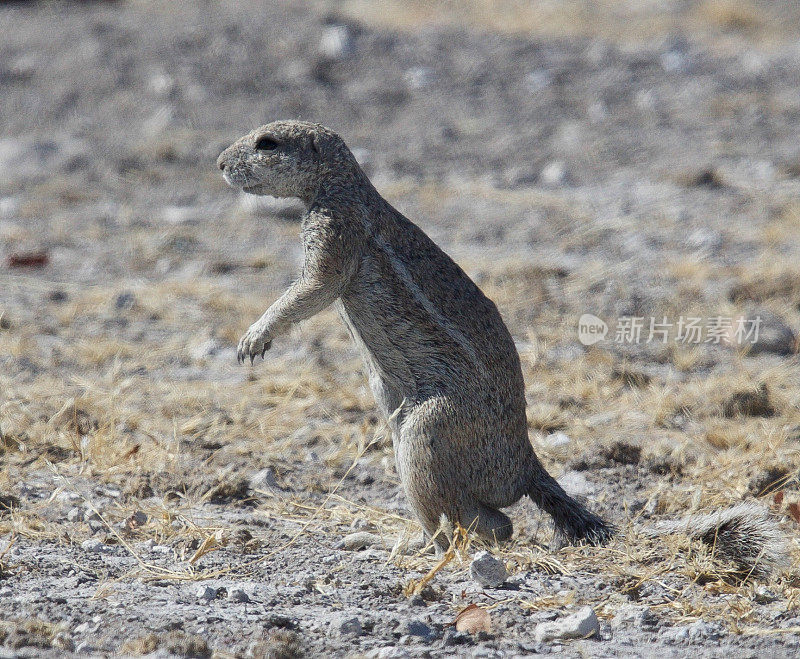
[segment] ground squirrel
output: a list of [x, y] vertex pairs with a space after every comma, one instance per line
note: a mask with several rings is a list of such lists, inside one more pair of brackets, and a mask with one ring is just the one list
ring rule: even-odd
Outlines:
[[227, 183], [249, 193], [301, 199], [308, 209], [302, 220], [304, 263], [301, 276], [246, 332], [238, 345], [238, 361], [264, 354], [273, 340], [294, 325], [335, 303], [367, 365], [370, 387], [391, 428], [397, 469], [412, 510], [428, 535], [443, 549], [449, 540], [436, 532], [444, 521], [471, 529], [489, 540], [506, 540], [512, 533], [512, 521], [498, 509], [512, 505], [525, 494], [554, 518], [556, 545], [585, 541], [597, 545], [609, 539], [613, 528], [568, 495], [538, 461], [528, 437], [523, 376], [516, 347], [496, 307], [458, 265], [423, 232], [379, 195], [339, 135], [321, 125], [297, 121], [278, 121], [252, 131], [224, 150], [217, 161]]

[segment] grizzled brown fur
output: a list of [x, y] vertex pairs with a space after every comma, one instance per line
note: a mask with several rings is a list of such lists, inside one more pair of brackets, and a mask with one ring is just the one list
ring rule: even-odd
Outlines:
[[[429, 536], [435, 536], [441, 522], [458, 523], [490, 539], [505, 540], [512, 534], [512, 521], [498, 509], [509, 506], [527, 494], [555, 519], [556, 543], [583, 541], [602, 543], [612, 535], [610, 527], [564, 492], [538, 461], [528, 438], [523, 377], [516, 347], [496, 307], [452, 259], [419, 228], [390, 205], [376, 191], [340, 137], [321, 125], [295, 121], [280, 121], [263, 126], [238, 140], [221, 154], [217, 162], [227, 182], [250, 193], [300, 198], [308, 208], [301, 225], [305, 259], [301, 276], [244, 335], [238, 346], [239, 361], [264, 354], [273, 340], [294, 325], [335, 303], [363, 356], [376, 402], [392, 429], [397, 468], [412, 510]], [[439, 536], [436, 543], [446, 547], [447, 539]]]

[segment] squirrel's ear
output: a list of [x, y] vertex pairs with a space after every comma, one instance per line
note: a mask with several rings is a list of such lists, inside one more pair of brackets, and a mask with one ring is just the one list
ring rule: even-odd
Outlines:
[[311, 135], [310, 144], [311, 148], [317, 155], [321, 155], [321, 145], [319, 142], [319, 135], [315, 133]]

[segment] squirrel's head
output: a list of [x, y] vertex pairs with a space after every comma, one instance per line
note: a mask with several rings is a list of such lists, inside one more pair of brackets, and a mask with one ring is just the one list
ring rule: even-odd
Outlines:
[[297, 197], [306, 202], [312, 201], [324, 183], [332, 177], [339, 177], [359, 171], [355, 159], [341, 138], [331, 130], [319, 124], [291, 120], [273, 122], [248, 133], [222, 152], [218, 158], [217, 163], [229, 185], [243, 189], [247, 193], [280, 197]]

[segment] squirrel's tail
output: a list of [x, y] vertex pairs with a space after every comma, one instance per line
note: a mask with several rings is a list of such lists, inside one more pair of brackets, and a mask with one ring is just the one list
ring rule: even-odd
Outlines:
[[615, 529], [576, 500], [570, 497], [556, 481], [542, 468], [528, 492], [529, 497], [542, 509], [552, 516], [556, 528], [552, 544], [556, 548], [571, 544], [587, 543], [593, 545], [603, 545], [613, 536]]
[[660, 522], [641, 530], [650, 537], [680, 533], [702, 541], [713, 549], [716, 555], [733, 563], [745, 577], [763, 578], [786, 567], [788, 558], [785, 542], [777, 523], [766, 508], [756, 502], [745, 502], [715, 512], [690, 515], [679, 520]]

